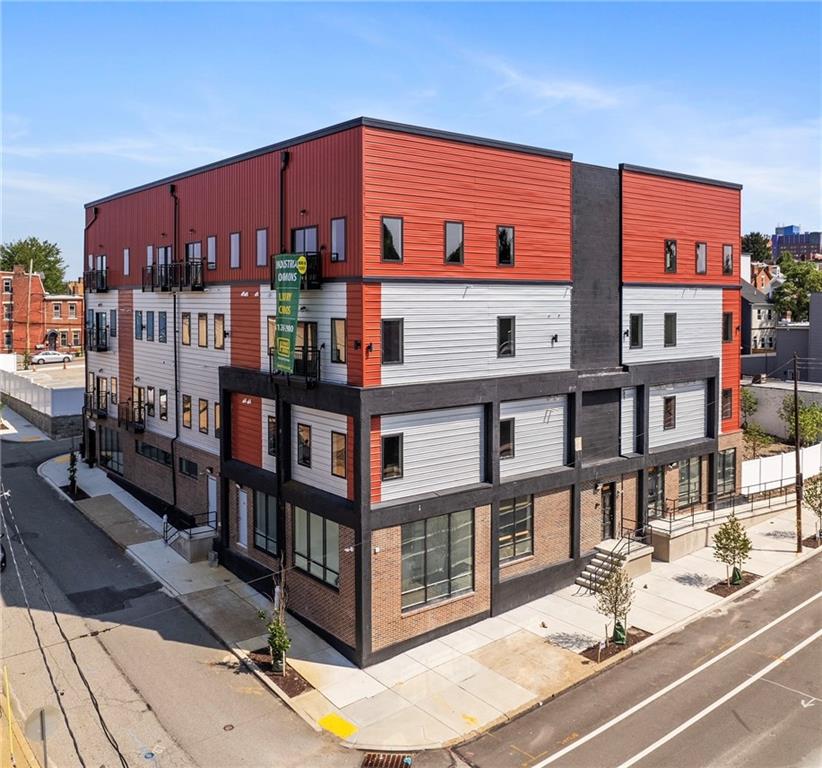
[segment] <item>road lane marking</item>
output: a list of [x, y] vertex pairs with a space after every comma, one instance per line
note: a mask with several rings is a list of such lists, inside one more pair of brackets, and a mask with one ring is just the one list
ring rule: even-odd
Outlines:
[[763, 677], [762, 681], [784, 689], [791, 692], [795, 693], [803, 697], [803, 698], [807, 697], [814, 701], [822, 701], [819, 697], [814, 696], [811, 694], [794, 689], [772, 680], [769, 680]]
[[822, 628], [785, 653], [748, 679], [731, 690], [661, 738], [622, 764], [617, 768], [629, 768], [674, 738], [730, 700], [791, 657], [818, 639], [822, 636]]
[[820, 598], [822, 590], [814, 595], [728, 648], [701, 665], [620, 714], [569, 745], [532, 766], [532, 768], [543, 768], [598, 736], [686, 682], [698, 674], [764, 633]]

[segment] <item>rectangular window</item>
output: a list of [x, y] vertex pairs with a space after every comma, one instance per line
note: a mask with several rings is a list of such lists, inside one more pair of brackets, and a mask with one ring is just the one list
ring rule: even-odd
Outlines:
[[153, 245], [147, 245], [146, 250], [146, 264], [149, 268], [153, 266]]
[[61, 303], [53, 303], [53, 319], [61, 319]]
[[318, 251], [318, 230], [316, 226], [307, 227], [292, 229], [292, 249], [294, 253], [313, 253]]
[[533, 496], [525, 496], [501, 501], [499, 515], [499, 562], [502, 563], [533, 554]]
[[403, 364], [403, 349], [404, 321], [401, 319], [382, 319], [382, 364]]
[[696, 273], [703, 274], [707, 273], [707, 243], [701, 242], [696, 242], [695, 249]]
[[513, 226], [497, 226], [497, 239], [498, 265], [507, 266], [513, 266], [515, 262], [515, 231]]
[[721, 400], [721, 418], [725, 420], [732, 418], [733, 408], [733, 392], [732, 388], [722, 389]]
[[296, 506], [294, 506], [294, 566], [307, 572], [334, 587], [339, 586], [339, 525], [334, 522]]
[[191, 314], [187, 312], [183, 312], [181, 317], [182, 321], [182, 345], [191, 345]]
[[214, 314], [214, 348], [220, 350], [225, 349], [225, 318], [223, 314]]
[[735, 493], [736, 486], [735, 482], [736, 476], [736, 448], [731, 448], [718, 453], [716, 465], [717, 467], [717, 496], [727, 496]]
[[146, 341], [154, 341], [154, 311], [146, 311]]
[[196, 478], [198, 475], [198, 464], [195, 462], [183, 457], [179, 457], [179, 470], [181, 474]]
[[118, 381], [117, 377], [111, 377], [110, 382], [110, 396], [112, 404], [117, 404], [118, 400]]
[[167, 315], [166, 311], [158, 311], [158, 341], [161, 343], [167, 343]]
[[276, 456], [277, 450], [277, 423], [275, 415], [269, 415], [267, 421], [267, 451], [269, 456]]
[[274, 556], [279, 556], [277, 545], [278, 541], [277, 528], [277, 502], [276, 498], [255, 489], [254, 494], [254, 546]]
[[671, 430], [676, 428], [676, 399], [675, 395], [670, 397], [665, 397], [663, 403], [663, 430]]
[[198, 422], [199, 432], [207, 435], [209, 431], [208, 404], [208, 399], [199, 399], [198, 406]]
[[210, 270], [216, 269], [217, 249], [217, 237], [212, 235], [207, 237], [207, 268]]
[[515, 357], [515, 317], [511, 316], [497, 317], [497, 358]]
[[331, 471], [332, 475], [342, 478], [346, 477], [347, 454], [346, 449], [346, 434], [331, 431]]
[[201, 262], [201, 241], [197, 241], [195, 242], [187, 243], [185, 246], [185, 258], [188, 263], [196, 262]]
[[6, 349], [11, 349], [13, 345], [13, 336], [11, 332], [4, 332], [4, 345]]
[[722, 341], [727, 343], [733, 341], [733, 312], [723, 312]]
[[10, 279], [4, 279], [3, 284], [3, 291], [6, 293], [11, 293], [12, 291], [12, 280]]
[[69, 303], [68, 308], [68, 319], [77, 319], [77, 307], [76, 303]]
[[146, 391], [146, 411], [147, 415], [152, 417], [155, 416], [155, 386], [147, 386]]
[[267, 347], [270, 355], [274, 355], [274, 348], [276, 336], [276, 316], [267, 316]]
[[677, 270], [677, 240], [665, 240], [665, 273], [675, 273]]
[[403, 525], [401, 537], [402, 562], [401, 607], [405, 610], [473, 591], [474, 559], [474, 538], [473, 533], [474, 511], [469, 509]]
[[123, 272], [124, 276], [128, 276], [130, 272], [130, 248], [123, 248]]
[[701, 494], [701, 457], [694, 457], [679, 462], [679, 484], [678, 505], [681, 507], [694, 505], [700, 502]]
[[630, 314], [629, 341], [629, 346], [631, 349], [642, 348], [643, 344], [643, 314]]
[[403, 219], [398, 217], [382, 217], [381, 221], [382, 233], [382, 249], [381, 253], [383, 261], [392, 262], [401, 262], [403, 258]]
[[462, 222], [446, 221], [444, 231], [444, 259], [446, 264], [462, 264], [464, 257], [464, 226]]
[[217, 438], [221, 437], [221, 404], [218, 402], [214, 402], [214, 434]]
[[72, 346], [80, 346], [80, 330], [72, 330]]
[[98, 427], [98, 443], [99, 447], [100, 465], [119, 474], [123, 473], [123, 452], [120, 445], [120, 434], [118, 430], [107, 429], [103, 427]]
[[172, 458], [170, 453], [162, 449], [139, 440], [135, 440], [135, 447], [136, 453], [155, 462], [168, 466], [172, 466]]
[[190, 395], [184, 394], [182, 396], [182, 423], [183, 427], [190, 429], [192, 425], [192, 399]]
[[298, 423], [297, 428], [298, 439], [297, 454], [297, 463], [302, 466], [311, 467], [311, 426]]
[[674, 347], [677, 343], [677, 317], [676, 313], [664, 313], [664, 347]]
[[382, 468], [382, 479], [385, 480], [397, 479], [403, 476], [403, 434], [397, 434], [395, 435], [384, 435], [381, 440]]
[[143, 312], [138, 310], [134, 312], [134, 325], [135, 339], [140, 340], [143, 338]]
[[346, 361], [346, 320], [342, 319], [332, 318], [330, 322], [331, 326], [331, 362], [344, 364]]
[[500, 436], [499, 459], [505, 459], [513, 458], [515, 454], [515, 419], [506, 419], [500, 421]]
[[208, 347], [208, 317], [207, 313], [198, 313], [198, 347]]
[[723, 247], [723, 274], [729, 275], [733, 275], [733, 245], [724, 244]]
[[230, 234], [230, 268], [234, 269], [240, 267], [240, 232], [235, 232]]
[[268, 262], [267, 247], [267, 228], [264, 228], [256, 230], [256, 266], [266, 266]]
[[117, 309], [111, 309], [109, 313], [109, 328], [110, 336], [115, 337], [117, 336]]
[[159, 418], [162, 420], [168, 420], [168, 395], [167, 390], [163, 389], [159, 389]]
[[331, 220], [331, 255], [330, 257], [332, 262], [342, 262], [346, 260], [346, 218], [336, 218]]
[[13, 320], [13, 303], [8, 302], [4, 304], [4, 320]]

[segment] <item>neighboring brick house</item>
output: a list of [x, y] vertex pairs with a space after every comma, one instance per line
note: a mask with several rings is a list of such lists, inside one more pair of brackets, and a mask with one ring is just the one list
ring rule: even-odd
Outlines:
[[27, 273], [22, 265], [16, 265], [13, 271], [0, 271], [3, 309], [2, 320], [2, 352], [23, 354], [27, 351], [33, 354], [38, 351], [49, 349], [76, 354], [82, 350], [84, 338], [84, 299], [82, 281], [76, 281], [68, 284], [68, 293], [56, 295], [46, 294], [41, 273]]
[[769, 300], [767, 295], [750, 284], [743, 282], [741, 291], [742, 305], [742, 354], [773, 352], [776, 339], [776, 330], [778, 322], [778, 312], [775, 305]]

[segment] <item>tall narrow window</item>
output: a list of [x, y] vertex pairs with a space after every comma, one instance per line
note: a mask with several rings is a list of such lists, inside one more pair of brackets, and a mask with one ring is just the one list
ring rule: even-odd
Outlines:
[[722, 337], [723, 342], [733, 342], [733, 312], [723, 312]]
[[511, 357], [515, 356], [515, 317], [511, 316], [497, 317], [497, 357]]
[[697, 456], [679, 462], [679, 489], [678, 502], [679, 506], [690, 506], [700, 502], [701, 494], [701, 457]]
[[181, 317], [182, 327], [182, 345], [191, 345], [191, 314], [187, 312], [183, 312]]
[[630, 314], [629, 341], [629, 347], [632, 349], [642, 348], [643, 344], [643, 314]]
[[276, 336], [276, 316], [267, 316], [267, 346], [270, 355], [274, 354], [274, 348]]
[[664, 313], [664, 347], [674, 347], [677, 343], [677, 317], [676, 313]]
[[279, 555], [277, 544], [277, 503], [276, 498], [255, 489], [254, 494], [254, 546], [275, 556]]
[[207, 268], [210, 270], [216, 269], [217, 263], [217, 237], [212, 235], [207, 237]]
[[501, 501], [499, 513], [499, 562], [502, 563], [533, 554], [533, 496], [525, 496]]
[[186, 243], [185, 248], [185, 260], [190, 263], [197, 262], [201, 262], [202, 258], [201, 251], [201, 241]]
[[182, 423], [183, 427], [190, 429], [192, 425], [192, 399], [190, 395], [184, 394], [182, 396]]
[[445, 221], [444, 239], [445, 247], [444, 259], [446, 264], [462, 264], [464, 257], [464, 227], [462, 222], [457, 222]]
[[167, 343], [167, 311], [158, 311], [158, 341], [161, 343]]
[[267, 252], [268, 248], [267, 243], [267, 228], [263, 228], [256, 231], [256, 266], [266, 266], [268, 262], [268, 256]]
[[389, 262], [401, 262], [403, 258], [403, 219], [398, 217], [382, 217], [381, 221], [382, 235], [382, 260]]
[[221, 436], [221, 404], [218, 402], [214, 402], [214, 433], [215, 437], [220, 438]]
[[500, 439], [499, 456], [501, 460], [506, 459], [513, 458], [515, 454], [515, 419], [506, 419], [500, 421]]
[[111, 377], [110, 386], [110, 395], [112, 404], [117, 404], [118, 400], [118, 381], [117, 377]]
[[729, 275], [733, 274], [734, 259], [733, 258], [733, 245], [725, 244], [723, 247], [723, 274]]
[[346, 260], [346, 218], [336, 218], [331, 220], [331, 239], [332, 243], [331, 250], [331, 262], [342, 262]]
[[154, 311], [146, 311], [146, 341], [154, 341]]
[[208, 416], [208, 399], [199, 399], [198, 406], [198, 422], [199, 432], [207, 435], [209, 431]]
[[62, 307], [61, 303], [57, 302], [53, 304], [53, 314], [52, 312], [53, 319], [61, 319], [62, 315], [61, 309]]
[[346, 466], [347, 462], [346, 451], [346, 434], [331, 431], [331, 471], [332, 475], [342, 478], [346, 478]]
[[696, 273], [703, 274], [707, 273], [707, 243], [701, 242], [696, 242], [695, 249]]
[[403, 361], [403, 344], [404, 324], [402, 319], [382, 319], [382, 364], [401, 364]]
[[665, 397], [663, 403], [663, 430], [671, 430], [676, 428], [676, 399], [675, 395], [670, 397]]
[[214, 314], [214, 348], [221, 350], [225, 348], [225, 316], [222, 314]]
[[235, 232], [230, 234], [230, 268], [240, 268], [240, 232]]
[[718, 453], [716, 462], [717, 472], [717, 480], [716, 487], [718, 496], [726, 496], [734, 493], [736, 486], [736, 448], [731, 448]]
[[155, 386], [146, 386], [146, 413], [148, 416], [155, 417]]
[[111, 309], [109, 313], [109, 330], [112, 337], [117, 337], [117, 309]]
[[515, 231], [513, 226], [497, 226], [497, 242], [498, 264], [502, 266], [513, 266], [515, 262]]
[[147, 245], [146, 250], [146, 263], [147, 267], [153, 267], [153, 256], [154, 250], [152, 245]]
[[159, 417], [161, 420], [168, 421], [168, 392], [164, 389], [159, 389]]
[[346, 320], [342, 319], [332, 318], [330, 322], [331, 324], [331, 362], [336, 363], [346, 363]]
[[143, 312], [137, 309], [134, 313], [134, 321], [135, 339], [141, 340], [143, 337]]
[[124, 276], [128, 276], [130, 272], [130, 252], [129, 248], [123, 248], [123, 272]]
[[665, 240], [665, 262], [664, 264], [666, 273], [675, 273], [677, 270], [677, 240]]
[[267, 419], [267, 451], [269, 456], [276, 456], [277, 452], [277, 423], [275, 415], [269, 415]]
[[723, 389], [721, 395], [721, 418], [724, 420], [731, 419], [733, 412], [733, 390], [730, 388], [726, 389]]
[[300, 507], [294, 506], [293, 531], [294, 563], [295, 567], [307, 572], [335, 588], [339, 586], [339, 525], [316, 514], [308, 512]]
[[208, 318], [207, 313], [198, 313], [198, 347], [208, 347]]
[[389, 480], [403, 477], [403, 434], [389, 435], [382, 436], [381, 444], [382, 448], [382, 480]]
[[311, 467], [311, 426], [303, 424], [297, 424], [297, 431], [298, 442], [297, 451], [297, 463], [302, 466]]
[[68, 308], [68, 319], [77, 319], [77, 307], [76, 303], [69, 303]]

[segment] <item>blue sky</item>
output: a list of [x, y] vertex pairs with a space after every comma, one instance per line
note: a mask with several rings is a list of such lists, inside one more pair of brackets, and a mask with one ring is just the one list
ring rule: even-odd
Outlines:
[[2, 7], [3, 241], [34, 234], [60, 243], [72, 274], [81, 271], [84, 201], [361, 114], [571, 151], [577, 160], [611, 166], [626, 161], [743, 183], [743, 229], [770, 232], [777, 223], [796, 223], [810, 230], [822, 228], [820, 197], [822, 130], [820, 29], [822, 10], [817, 3], [650, 4], [466, 4], [4, 3]]

